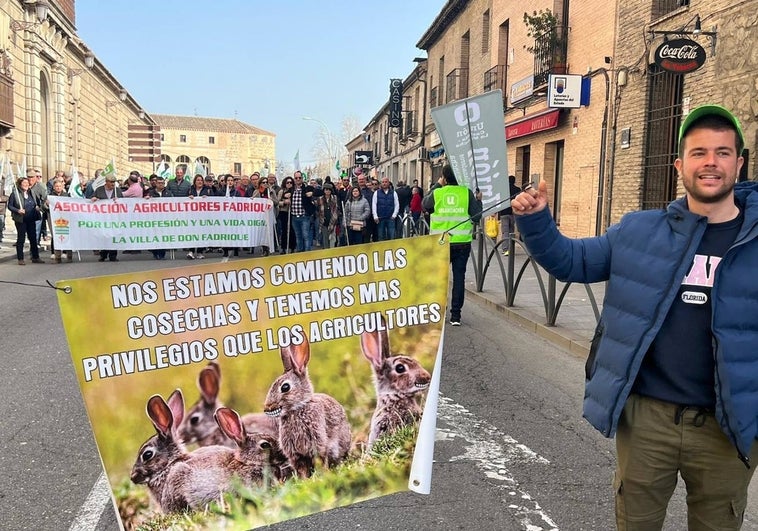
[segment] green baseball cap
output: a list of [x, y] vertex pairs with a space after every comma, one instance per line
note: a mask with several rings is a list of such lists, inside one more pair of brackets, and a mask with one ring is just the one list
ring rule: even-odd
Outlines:
[[723, 107], [718, 105], [709, 104], [697, 107], [688, 114], [680, 126], [678, 139], [680, 144], [687, 131], [693, 124], [697, 120], [704, 116], [713, 115], [723, 117], [733, 125], [736, 131], [742, 146], [744, 147], [745, 143], [744, 135], [739, 121], [730, 111]]

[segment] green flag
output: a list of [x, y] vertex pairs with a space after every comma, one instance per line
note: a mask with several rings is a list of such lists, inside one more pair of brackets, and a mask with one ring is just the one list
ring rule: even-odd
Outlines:
[[101, 175], [104, 176], [114, 175], [115, 177], [115, 166], [114, 161], [112, 158], [111, 160], [105, 167]]

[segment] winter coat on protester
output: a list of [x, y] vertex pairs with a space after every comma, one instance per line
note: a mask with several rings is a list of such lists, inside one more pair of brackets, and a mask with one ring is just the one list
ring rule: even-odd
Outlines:
[[[584, 402], [584, 417], [607, 438], [615, 435], [620, 417], [645, 355], [660, 329], [684, 278], [690, 268], [708, 222], [708, 218], [689, 212], [685, 197], [671, 203], [666, 210], [648, 210], [629, 213], [599, 238], [570, 239], [560, 234], [547, 209], [528, 216], [517, 216], [517, 225], [533, 258], [561, 281], [588, 283], [608, 281], [602, 312], [586, 367], [586, 388]], [[758, 434], [758, 338], [758, 282], [754, 281], [758, 259], [758, 182], [737, 183], [734, 190], [735, 201], [744, 214], [744, 221], [734, 242], [722, 258], [716, 270], [711, 293], [713, 348], [715, 363], [715, 414], [721, 428], [744, 460]]]

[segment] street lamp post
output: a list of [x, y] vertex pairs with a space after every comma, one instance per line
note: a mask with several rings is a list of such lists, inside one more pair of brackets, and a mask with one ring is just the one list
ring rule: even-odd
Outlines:
[[329, 159], [329, 163], [331, 166], [328, 171], [331, 172], [336, 166], [336, 161], [338, 154], [333, 154], [332, 150], [333, 136], [330, 129], [326, 123], [319, 119], [307, 116], [303, 116], [302, 119], [305, 120], [317, 122], [325, 130], [326, 134], [326, 141], [327, 155]]

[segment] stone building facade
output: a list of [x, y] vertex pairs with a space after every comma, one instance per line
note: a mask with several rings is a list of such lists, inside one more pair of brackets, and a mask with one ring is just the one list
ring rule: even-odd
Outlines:
[[[13, 163], [14, 173], [17, 164], [40, 169], [45, 180], [57, 170], [70, 171], [73, 163], [81, 175], [90, 176], [113, 159], [118, 177], [125, 177], [132, 168], [148, 175], [155, 169], [163, 153], [163, 137], [169, 140], [167, 156], [173, 159], [181, 155], [207, 158], [213, 170], [233, 172], [239, 164], [239, 173], [263, 170], [266, 160], [274, 161], [274, 135], [238, 121], [186, 117], [176, 135], [183, 134], [198, 143], [181, 146], [172, 129], [162, 132], [159, 123], [144, 109], [76, 34], [75, 0], [6, 0], [0, 4], [0, 156]], [[208, 145], [208, 138], [215, 135], [218, 139], [217, 146]], [[169, 126], [175, 124], [175, 119], [167, 120]]]
[[[656, 1], [630, 0], [619, 4], [618, 33], [616, 48], [616, 148], [612, 152], [614, 162], [610, 176], [610, 222], [617, 221], [625, 212], [642, 208], [659, 208], [685, 192], [672, 166], [677, 154], [676, 138], [680, 121], [694, 107], [707, 103], [721, 104], [732, 110], [741, 121], [746, 140], [745, 163], [740, 179], [754, 180], [758, 172], [755, 159], [758, 110], [758, 55], [752, 45], [758, 41], [758, 1], [730, 2], [723, 0]], [[670, 74], [654, 64], [653, 53], [664, 39], [685, 38], [695, 41], [705, 49], [705, 63], [696, 71], [684, 74]]]
[[[140, 167], [138, 161], [130, 161], [128, 130], [135, 123], [151, 129], [153, 123], [138, 103], [87, 47], [76, 33], [74, 1], [10, 0], [0, 6], [0, 137], [0, 149], [14, 165], [26, 161], [27, 167], [40, 168], [45, 179], [59, 169], [69, 171], [74, 161], [80, 172], [89, 176], [113, 158], [119, 173], [124, 174], [132, 167]], [[142, 162], [143, 170], [153, 165]]]
[[189, 168], [193, 172], [197, 161], [205, 166], [207, 172], [216, 174], [229, 173], [236, 175], [249, 175], [255, 171], [266, 174], [275, 170], [275, 135], [235, 119], [225, 119], [190, 116], [180, 116], [153, 114], [152, 118], [159, 127], [161, 140], [161, 150], [160, 159], [166, 161], [172, 169], [178, 164], [189, 164]]

